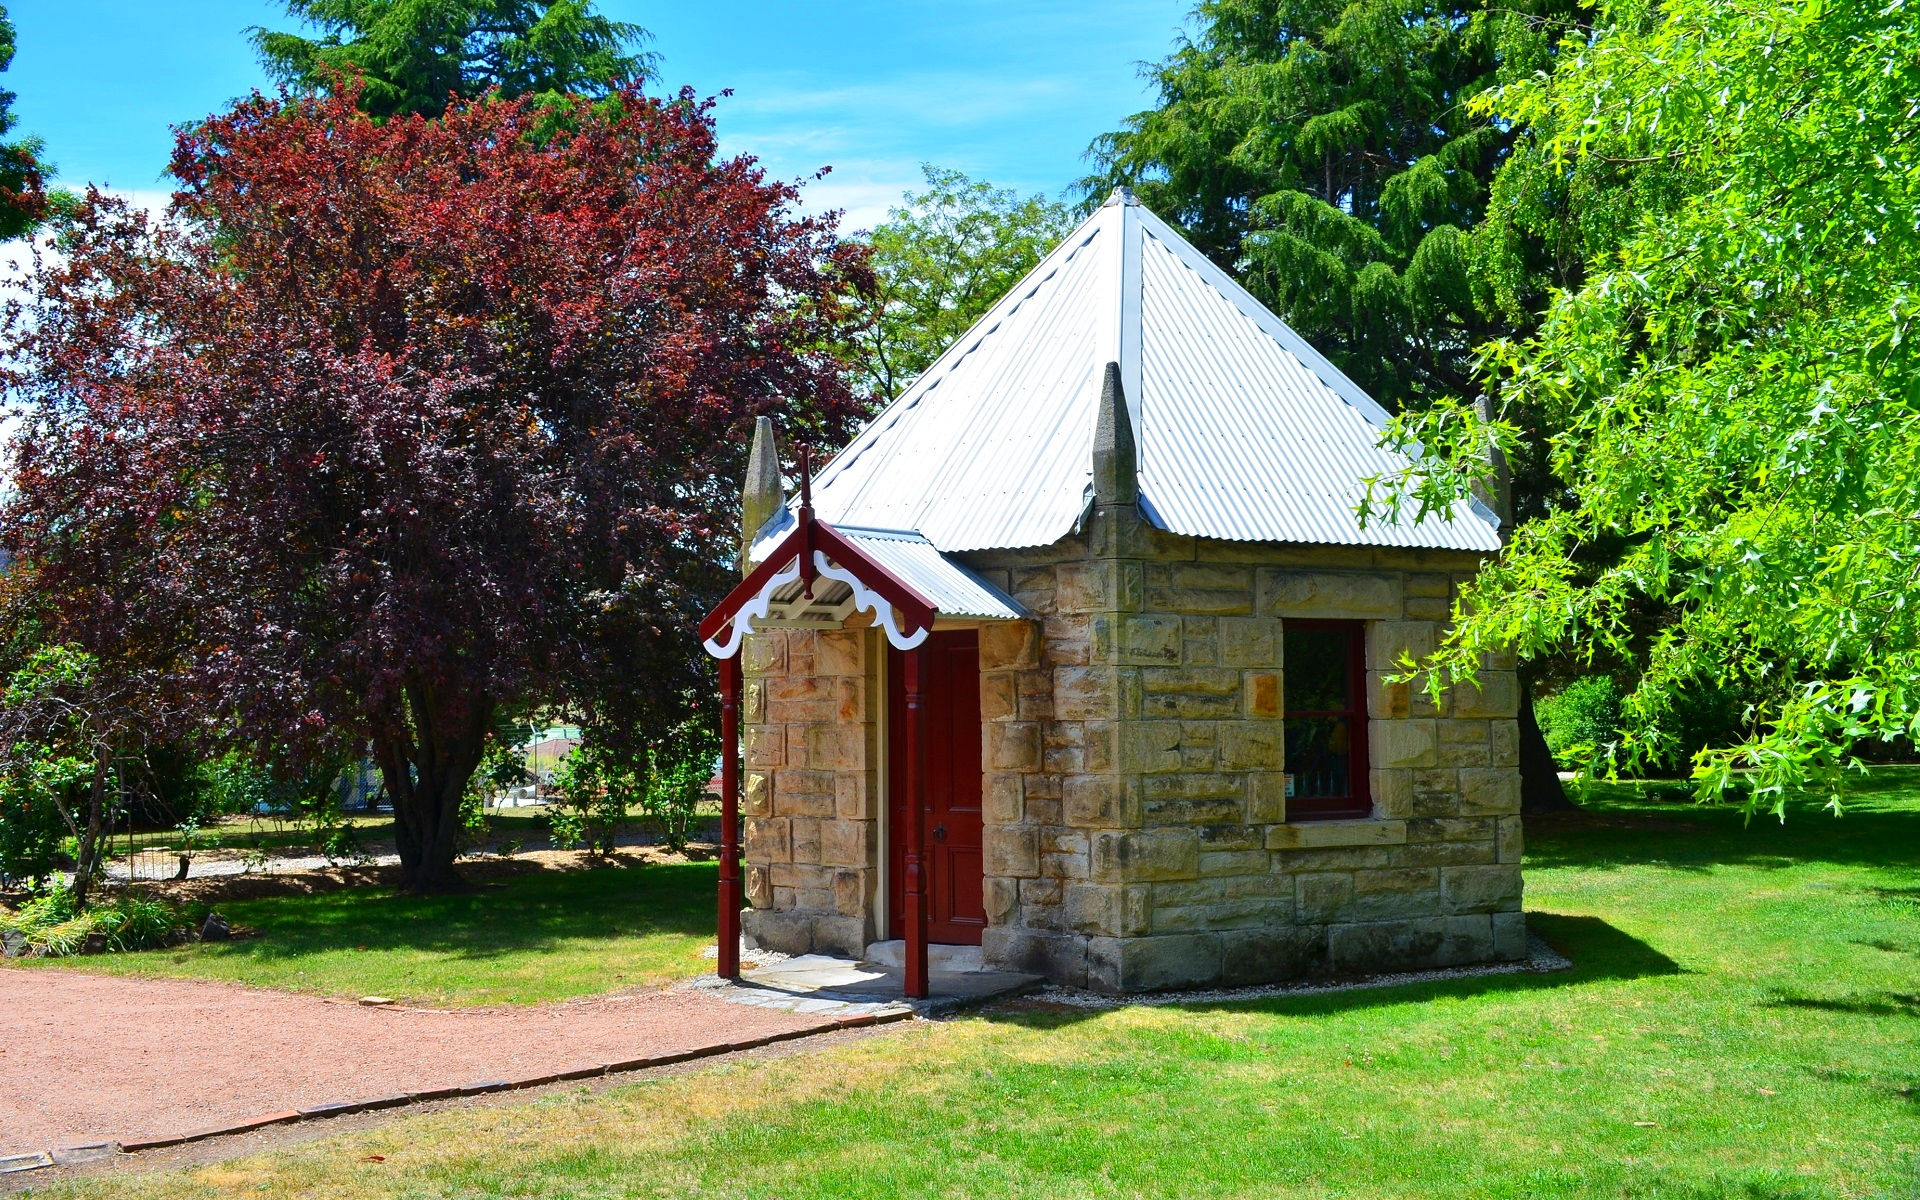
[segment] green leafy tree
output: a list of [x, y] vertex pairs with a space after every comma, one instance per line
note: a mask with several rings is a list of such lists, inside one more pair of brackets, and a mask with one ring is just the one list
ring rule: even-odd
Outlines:
[[[1568, 45], [1553, 76], [1521, 81], [1486, 99], [1488, 113], [1533, 129], [1538, 150], [1509, 169], [1578, 182], [1584, 173], [1629, 173], [1632, 182], [1587, 193], [1514, 188], [1512, 204], [1561, 204], [1579, 230], [1583, 282], [1554, 296], [1536, 335], [1497, 342], [1488, 353], [1505, 409], [1491, 422], [1461, 402], [1403, 419], [1399, 431], [1436, 449], [1400, 498], [1432, 505], [1485, 477], [1481, 445], [1522, 439], [1514, 412], [1545, 413], [1550, 463], [1565, 499], [1518, 529], [1508, 553], [1467, 588], [1465, 614], [1432, 662], [1434, 686], [1465, 678], [1484, 651], [1613, 656], [1638, 664], [1638, 683], [1622, 704], [1624, 762], [1655, 761], [1671, 750], [1686, 696], [1726, 688], [1747, 698], [1744, 738], [1693, 756], [1703, 797], [1741, 788], [1748, 806], [1783, 814], [1787, 796], [1818, 787], [1838, 806], [1837, 780], [1863, 742], [1911, 738], [1920, 725], [1920, 615], [1912, 601], [1920, 533], [1920, 370], [1913, 327], [1920, 306], [1920, 121], [1920, 11], [1851, 0], [1771, 7], [1740, 0], [1624, 0], [1601, 8], [1597, 37]], [[1663, 615], [1649, 635], [1638, 618], [1651, 608]]]
[[[29, 137], [5, 140], [18, 124], [12, 109], [17, 94], [0, 88], [0, 241], [24, 236], [46, 218], [48, 199], [43, 187], [47, 166], [42, 160], [43, 145], [39, 139]], [[16, 49], [16, 32], [4, 6], [0, 4], [0, 72], [10, 67]]]
[[417, 113], [437, 117], [452, 96], [471, 100], [495, 88], [507, 98], [604, 94], [619, 83], [646, 79], [653, 73], [654, 55], [634, 51], [650, 37], [642, 27], [600, 16], [591, 0], [288, 0], [286, 12], [322, 32], [315, 38], [257, 27], [250, 32], [264, 64], [275, 77], [295, 87], [327, 88], [344, 75], [357, 74], [364, 80], [358, 99], [362, 109], [379, 118]]
[[1072, 227], [1071, 214], [1065, 206], [1037, 194], [1025, 197], [955, 171], [923, 164], [927, 191], [905, 194], [905, 205], [890, 210], [889, 219], [867, 236], [878, 289], [871, 303], [869, 322], [856, 339], [854, 355], [862, 386], [871, 397], [887, 401], [900, 393], [956, 339], [1035, 266]]
[[1182, 226], [1199, 247], [1390, 408], [1429, 397], [1477, 394], [1473, 352], [1516, 313], [1486, 305], [1471, 232], [1485, 212], [1489, 183], [1522, 130], [1474, 109], [1471, 101], [1499, 83], [1550, 68], [1562, 33], [1580, 10], [1575, 0], [1528, 0], [1498, 7], [1482, 2], [1409, 3], [1405, 0], [1204, 0], [1195, 11], [1196, 33], [1147, 73], [1160, 101], [1090, 147], [1096, 171], [1079, 185], [1092, 202], [1116, 182], [1132, 185], [1151, 209]]

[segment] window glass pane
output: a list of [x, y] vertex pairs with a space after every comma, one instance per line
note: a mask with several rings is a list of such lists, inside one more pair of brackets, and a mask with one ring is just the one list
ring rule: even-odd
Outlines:
[[1355, 709], [1350, 693], [1351, 640], [1346, 630], [1287, 627], [1284, 636], [1284, 672], [1285, 706], [1288, 711], [1351, 711]]
[[1285, 726], [1285, 768], [1290, 777], [1288, 793], [1292, 798], [1345, 797], [1351, 793], [1351, 770], [1350, 719], [1342, 717], [1297, 717], [1288, 719]]

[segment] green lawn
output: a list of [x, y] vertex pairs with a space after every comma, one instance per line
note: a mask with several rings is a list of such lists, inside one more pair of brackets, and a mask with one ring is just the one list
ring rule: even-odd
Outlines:
[[260, 929], [259, 938], [118, 955], [34, 961], [31, 968], [192, 977], [342, 996], [380, 995], [436, 1005], [530, 1003], [673, 981], [711, 966], [699, 953], [714, 940], [717, 865], [706, 863], [548, 871], [509, 879], [455, 895], [415, 899], [372, 887], [219, 904], [228, 920]]
[[1920, 1196], [1920, 791], [1866, 793], [1840, 822], [1806, 807], [1785, 828], [1681, 804], [1641, 802], [1617, 788], [1593, 807], [1608, 824], [1534, 833], [1526, 897], [1535, 927], [1574, 959], [1575, 971], [1249, 1003], [1080, 1011], [1011, 1011], [907, 1028], [841, 1049], [516, 1105], [399, 1119], [375, 1130], [176, 1175], [103, 1177], [53, 1195], [166, 1197], [941, 1197], [1677, 1197], [1686, 1200]]

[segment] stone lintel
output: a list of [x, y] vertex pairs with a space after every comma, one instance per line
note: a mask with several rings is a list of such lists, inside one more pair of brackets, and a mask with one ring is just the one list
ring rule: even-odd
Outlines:
[[1406, 823], [1401, 820], [1359, 820], [1343, 821], [1308, 822], [1270, 827], [1266, 836], [1266, 847], [1270, 850], [1310, 849], [1332, 847], [1404, 844], [1407, 840]]

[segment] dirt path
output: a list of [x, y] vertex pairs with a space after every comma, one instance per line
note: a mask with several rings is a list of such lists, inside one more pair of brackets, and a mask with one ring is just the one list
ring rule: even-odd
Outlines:
[[735, 1004], [685, 989], [603, 996], [540, 1006], [443, 1010], [363, 1007], [347, 1002], [197, 981], [117, 978], [66, 971], [0, 968], [0, 1155], [96, 1141], [164, 1137], [282, 1110], [551, 1072], [831, 1024], [834, 1019]]

